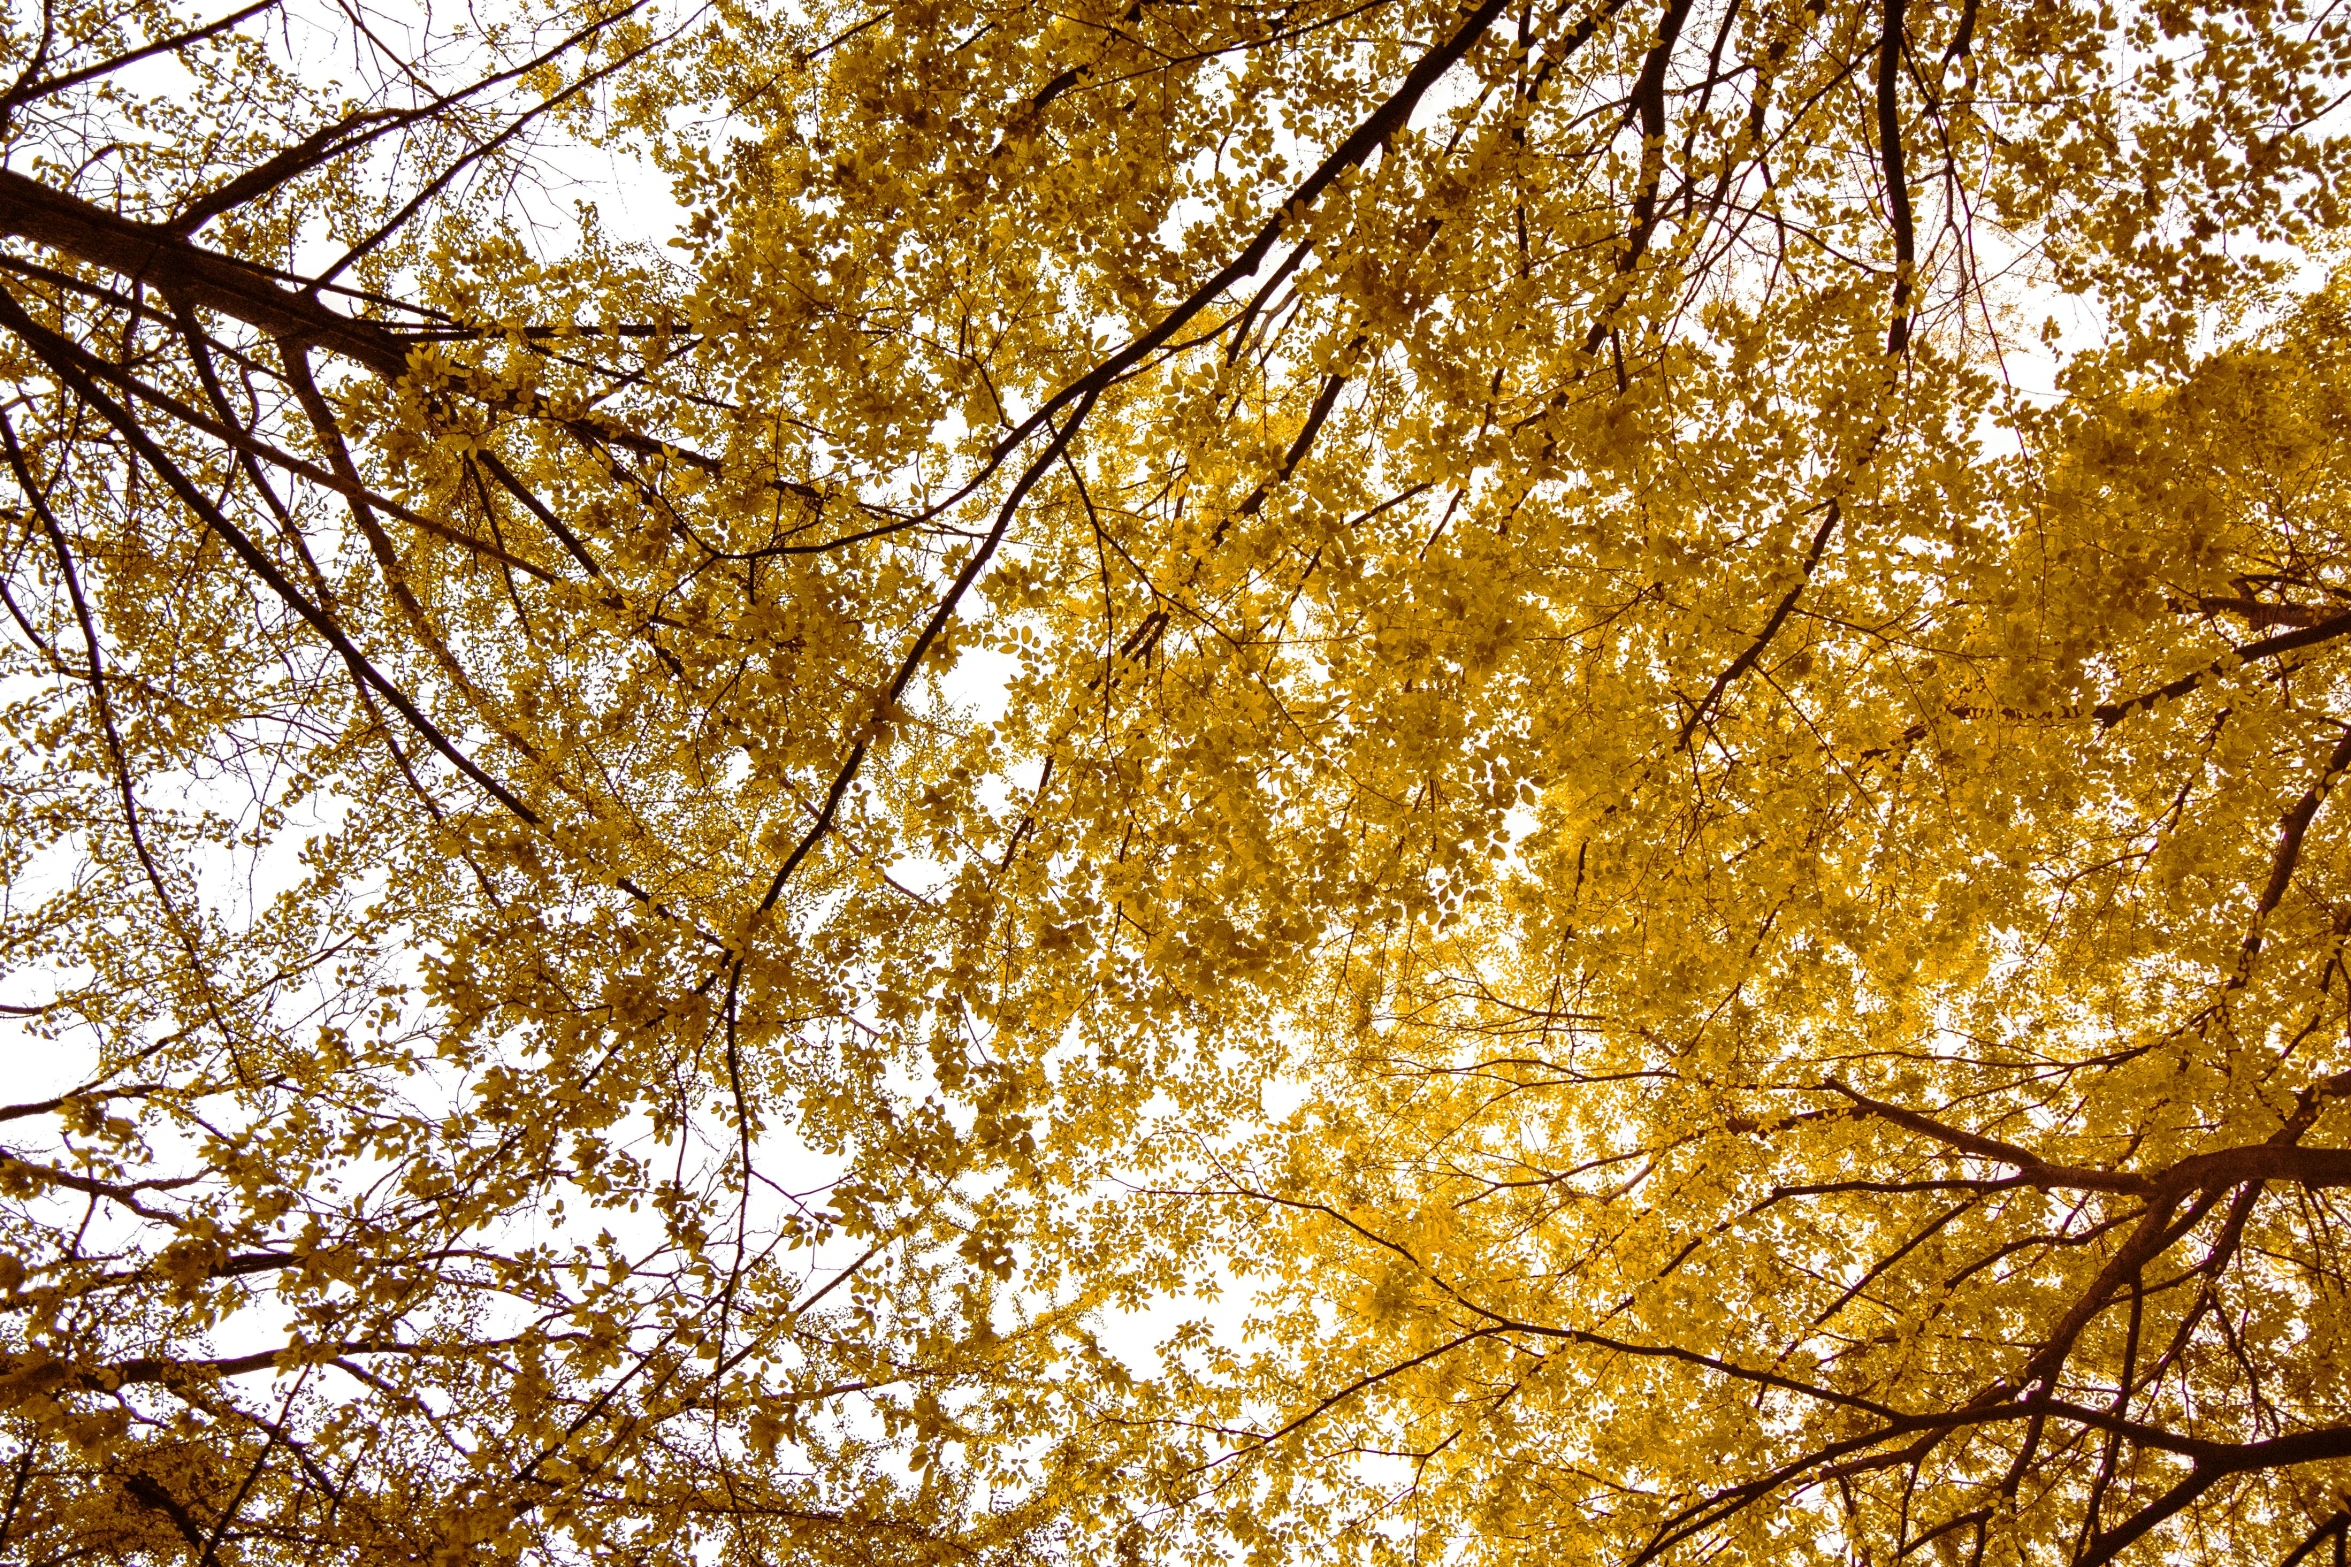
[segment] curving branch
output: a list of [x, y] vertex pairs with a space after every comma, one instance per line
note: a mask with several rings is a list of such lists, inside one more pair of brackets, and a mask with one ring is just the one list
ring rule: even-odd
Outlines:
[[1799, 580], [1787, 590], [1762, 629], [1744, 650], [1718, 675], [1704, 698], [1693, 707], [1677, 735], [1674, 751], [1686, 750], [1695, 731], [1706, 721], [1728, 688], [1753, 667], [1771, 644], [1807, 588], [1841, 519], [1841, 500], [1833, 497], [1826, 505], [1824, 517], [1803, 559]]

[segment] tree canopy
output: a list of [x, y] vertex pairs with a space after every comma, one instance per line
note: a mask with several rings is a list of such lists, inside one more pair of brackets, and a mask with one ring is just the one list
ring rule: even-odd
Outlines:
[[1776, 0], [592, 6], [518, 0], [495, 13], [17, 0], [0, 29], [1, 994], [15, 1067], [0, 1127], [0, 1543], [25, 1562], [1586, 1561], [2340, 1562], [2351, 1523], [2343, 1192], [2351, 1186], [2351, 836], [2327, 796], [2351, 763], [2351, 283], [2320, 283], [2344, 232], [2351, 19], [2293, 4]]

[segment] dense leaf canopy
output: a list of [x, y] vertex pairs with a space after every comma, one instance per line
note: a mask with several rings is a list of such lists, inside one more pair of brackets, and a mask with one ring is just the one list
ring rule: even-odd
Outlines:
[[2351, 1516], [2344, 1191], [2351, 1188], [2351, 832], [2327, 797], [2351, 763], [2351, 288], [2316, 285], [2344, 230], [2351, 19], [2299, 5], [1990, 0], [1301, 0], [1285, 4], [506, 5], [498, 14], [15, 0], [0, 31], [0, 770], [0, 1006], [11, 1028], [0, 1165], [0, 1545], [25, 1562], [1554, 1561], [2339, 1562]]

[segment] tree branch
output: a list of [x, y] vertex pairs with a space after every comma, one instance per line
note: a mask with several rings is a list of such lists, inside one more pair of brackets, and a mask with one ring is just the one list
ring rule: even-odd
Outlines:
[[2351, 634], [2351, 611], [2326, 620], [2238, 646], [2203, 668], [2189, 672], [2163, 686], [2124, 701], [2099, 705], [2092, 711], [2102, 728], [2110, 728], [2135, 712], [2151, 709], [2162, 702], [2188, 694], [2207, 678], [2226, 673], [2237, 665], [2298, 650]]

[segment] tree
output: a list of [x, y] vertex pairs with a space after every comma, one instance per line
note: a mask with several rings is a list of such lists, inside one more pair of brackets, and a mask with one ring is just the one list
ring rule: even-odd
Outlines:
[[1928, 548], [1825, 560], [1711, 708], [1627, 701], [1671, 627], [1593, 614], [1559, 679], [1609, 694], [1576, 708], [1502, 903], [1356, 973], [1357, 1011], [1328, 1030], [1322, 1092], [1208, 1188], [1248, 1222], [1235, 1238], [1279, 1287], [1250, 1373], [1197, 1391], [1254, 1435], [1222, 1456], [1312, 1474], [1340, 1453], [1394, 1456], [1347, 1501], [1413, 1551], [1655, 1562], [1718, 1548], [1769, 1560], [2116, 1561], [2302, 1561], [2342, 1549], [2351, 1451], [2340, 1350], [2345, 1298], [2347, 832], [2327, 800], [2351, 760], [2340, 662], [2351, 615], [2342, 522], [2351, 299], [2340, 286], [2154, 393], [2085, 366], [2069, 405], [2027, 421], [2027, 450]]
[[[988, 1101], [958, 1128], [885, 1077], [927, 973], [925, 911], [879, 884], [897, 840], [810, 861], [826, 831], [862, 845], [863, 800], [801, 791], [811, 762], [836, 770], [842, 713], [864, 724], [936, 597], [937, 528], [897, 548], [898, 514], [689, 452], [705, 377], [661, 378], [682, 347], [676, 278], [586, 216], [543, 264], [525, 242], [564, 145], [631, 112], [583, 107], [676, 41], [640, 4], [411, 32], [354, 14], [333, 26], [263, 5], [195, 24], [163, 7], [41, 11], [12, 41], [9, 172], [0, 175], [11, 400], [0, 423], [12, 483], [8, 943], [15, 1015], [87, 1068], [10, 1109], [6, 1540], [17, 1558], [399, 1560], [589, 1551], [682, 1561], [719, 1533], [742, 1551], [953, 1559], [1030, 1533], [1026, 1515], [973, 1504], [995, 1460], [954, 1414], [959, 1389], [1014, 1386], [1040, 1334], [990, 1316], [1007, 1258], [953, 1189], [967, 1166], [1020, 1167], [1019, 1122]], [[760, 911], [792, 916], [803, 899], [830, 914], [807, 943], [745, 963]], [[807, 530], [873, 530], [882, 537], [805, 578], [789, 573]], [[977, 1449], [952, 1475], [922, 1462], [953, 1432]], [[360, 91], [323, 81], [336, 50], [355, 53]], [[1045, 1394], [1013, 1392], [999, 1422], [1018, 1432]]]
[[[1440, 1421], [1446, 1386], [1591, 1326], [1576, 1295], [1508, 1303], [1450, 1261], [1566, 1180], [1459, 1201], [1438, 1132], [1535, 1173], [1637, 1147], [1659, 1165], [1603, 1209], [1597, 1279], [1659, 1271], [1657, 1228], [1742, 1201], [1766, 1152], [1799, 1173], [1917, 1136], [1997, 1165], [2026, 1095], [2000, 1053], [1783, 1083], [1765, 1038], [1893, 1048], [1969, 1019], [1968, 978], [1992, 972], [2074, 1050], [2137, 1050], [2125, 979], [2184, 996], [2209, 958], [2106, 866], [2077, 907], [2026, 851], [2100, 840], [2185, 764], [2163, 741], [2219, 677], [2122, 724], [2086, 779], [2079, 708], [2185, 678], [2216, 616], [2267, 617], [2257, 670], [2325, 656], [2274, 617], [2326, 608], [2331, 558], [2235, 521], [2181, 567], [2161, 444], [2220, 426], [2129, 390], [2120, 368], [2185, 375], [2203, 325], [2339, 225], [2341, 24], [2273, 8], [1538, 6], [1429, 6], [566, 10], [398, 34], [367, 14], [46, 11], [17, 26], [0, 210], [13, 494], [9, 951], [50, 990], [8, 1000], [92, 1070], [10, 1116], [9, 1543], [29, 1558], [616, 1556], [1203, 1552], [1331, 1545], [1361, 1472], [1308, 1464], [1320, 1431]], [[1313, 1284], [1393, 1256], [1332, 1349], [1309, 1313], [1271, 1323], [1255, 1384], [1179, 1370], [1140, 1388], [1093, 1327], [1243, 1252]], [[1486, 1543], [1669, 1544], [1678, 1523], [1551, 1484], [1511, 1443], [1523, 1391], [1423, 1465], [1420, 1496]], [[2096, 1166], [2114, 1202], [2171, 1200], [2144, 1172], [2239, 1145], [2266, 1102], [2209, 1061], [2163, 1123], [2050, 1099], [2028, 1175]], [[2019, 270], [2097, 297], [2115, 350], [2057, 422], [2021, 414], [1998, 379]], [[1314, 1133], [1206, 1198], [1102, 1200], [1105, 1179], [1177, 1182], [1236, 1149], [1295, 1029], [1329, 1067]], [[2311, 871], [2288, 868], [2245, 976], [2195, 1038], [2263, 1040], [2303, 959]], [[1748, 1461], [1856, 1435], [1736, 1401], [1742, 1348], [1711, 1341], [1684, 1391]], [[2235, 801], [2302, 797], [2303, 684], [2226, 731]], [[1605, 1486], [1682, 1486], [1717, 1449], [1539, 1427], [1528, 1438]], [[1973, 1508], [1974, 1464], [2020, 1431], [2157, 1427], [2144, 1404], [2053, 1428], [2054, 1380], [2035, 1418], [1984, 1420], [1936, 1448], [1930, 1529]], [[558, 199], [586, 155], [659, 171], [686, 212], [669, 245]], [[1561, 1037], [1596, 1041], [1483, 1111], [1427, 1038]], [[2240, 428], [2317, 428], [2326, 380], [2281, 347]], [[2249, 826], [2191, 788], [2167, 837], [2222, 886]], [[2159, 1463], [2126, 1443], [2106, 1503], [2040, 1499], [2032, 1519], [2140, 1518]], [[1525, 1311], [1347, 1399], [1335, 1363], [1387, 1374], [1454, 1310]], [[2050, 537], [2146, 540], [2122, 608]], [[2315, 1521], [2271, 1481], [2227, 1478], [2248, 1543]], [[2035, 1221], [1997, 1193], [1943, 1222], [1936, 1244], [2001, 1247]], [[1829, 1537], [1778, 1489], [1684, 1520]], [[2281, 1218], [2251, 1197], [2205, 1276], [2230, 1289]], [[1293, 1434], [1221, 1465], [1203, 1419], [1240, 1426], [1270, 1395]], [[1926, 1223], [1900, 1191], [1846, 1237], [1874, 1260]], [[2134, 419], [2162, 421], [2120, 516], [2100, 485]], [[2313, 1093], [2302, 1159], [2325, 1143], [2323, 1051], [2305, 1044], [2276, 1088]], [[2115, 1104], [2174, 1070], [2163, 1046], [2099, 1076]], [[2005, 470], [1977, 442], [2003, 419], [2057, 459]], [[1892, 1468], [1851, 1475], [1856, 1538], [1876, 1538]], [[2050, 968], [2007, 903], [2064, 927], [2072, 969]], [[1638, 1413], [1619, 1362], [1584, 1355], [1585, 1389]], [[2294, 1332], [2330, 1299], [2323, 1279], [2277, 1286]], [[2034, 1435], [2018, 1475], [2060, 1473], [2080, 1448]], [[2057, 1291], [2114, 1227], [2028, 1274]], [[1825, 1228], [1771, 1255], [1829, 1269]], [[348, 51], [363, 89], [310, 86]], [[1762, 1262], [1770, 1221], [1722, 1232]]]

